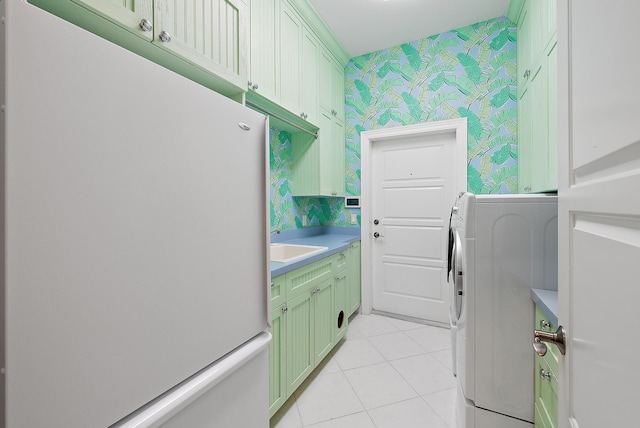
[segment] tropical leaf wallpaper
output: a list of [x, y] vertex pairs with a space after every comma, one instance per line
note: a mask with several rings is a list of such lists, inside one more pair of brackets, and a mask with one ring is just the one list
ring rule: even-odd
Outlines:
[[[477, 193], [517, 193], [517, 133], [516, 26], [504, 17], [494, 19], [354, 58], [347, 65], [345, 70], [346, 138], [346, 195], [360, 195], [360, 131], [463, 117], [468, 120], [468, 153], [467, 158], [468, 190]], [[309, 225], [349, 226], [351, 213], [359, 216], [360, 210], [346, 209], [342, 198], [294, 198], [290, 197], [291, 157], [290, 135], [277, 130], [272, 130], [272, 228], [284, 230], [302, 227], [301, 214], [309, 215]]]

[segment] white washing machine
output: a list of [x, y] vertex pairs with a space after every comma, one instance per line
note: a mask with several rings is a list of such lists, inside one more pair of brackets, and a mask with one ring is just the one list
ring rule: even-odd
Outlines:
[[534, 418], [534, 354], [531, 347], [534, 307], [530, 297], [530, 288], [557, 289], [557, 197], [545, 195], [477, 195], [465, 192], [458, 199], [454, 208], [451, 223], [454, 244], [451, 259], [453, 281], [451, 315], [456, 327], [456, 362], [458, 385], [457, 420], [458, 428], [531, 428]]

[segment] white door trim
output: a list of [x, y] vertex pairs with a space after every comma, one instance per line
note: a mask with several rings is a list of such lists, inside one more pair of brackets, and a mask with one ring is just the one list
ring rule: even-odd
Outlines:
[[455, 159], [460, 159], [455, 165], [454, 180], [451, 204], [453, 204], [456, 196], [459, 192], [466, 191], [467, 185], [467, 118], [461, 118], [442, 121], [431, 122], [399, 127], [393, 127], [361, 132], [361, 193], [362, 197], [361, 204], [361, 237], [362, 253], [361, 257], [362, 269], [362, 297], [361, 310], [363, 314], [370, 314], [372, 309], [372, 220], [372, 151], [374, 143], [401, 137], [409, 136], [430, 135], [441, 133], [455, 133]]

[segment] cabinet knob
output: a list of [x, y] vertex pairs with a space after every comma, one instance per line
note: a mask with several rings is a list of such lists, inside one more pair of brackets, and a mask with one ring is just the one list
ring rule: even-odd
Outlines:
[[253, 85], [253, 82], [249, 80], [248, 82], [248, 86], [250, 89]]
[[254, 84], [252, 87], [253, 90], [257, 90], [259, 86], [257, 85], [259, 84]]
[[285, 307], [282, 307], [281, 311], [284, 313], [286, 313], [288, 311], [288, 307], [287, 306], [283, 306]]
[[528, 69], [524, 71], [523, 78], [528, 79], [530, 75], [530, 70]]
[[270, 286], [272, 287], [270, 288], [274, 288], [275, 287], [275, 283], [271, 282]]
[[167, 43], [171, 41], [172, 39], [170, 33], [167, 33], [169, 32], [163, 30], [163, 31], [160, 32], [158, 36], [160, 40], [161, 41]]
[[383, 235], [378, 232], [374, 232], [374, 235], [373, 233], [374, 238], [377, 238], [384, 237]]
[[530, 193], [531, 191], [531, 187], [529, 186], [526, 187], [525, 186], [523, 190], [527, 193]]
[[145, 18], [142, 18], [140, 21], [139, 26], [143, 31], [148, 32], [152, 31], [153, 27], [151, 21]]
[[546, 371], [542, 368], [541, 367], [539, 374], [540, 378], [542, 379], [551, 380], [551, 376], [552, 377], [551, 373]]

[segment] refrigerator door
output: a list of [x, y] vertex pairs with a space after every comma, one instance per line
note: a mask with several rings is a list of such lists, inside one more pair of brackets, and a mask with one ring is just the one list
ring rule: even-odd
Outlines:
[[7, 0], [0, 5], [7, 8], [1, 37], [5, 50], [5, 86], [4, 178], [6, 327], [6, 387], [7, 427], [107, 427], [122, 419], [267, 329], [267, 187], [265, 117], [20, 0]]

